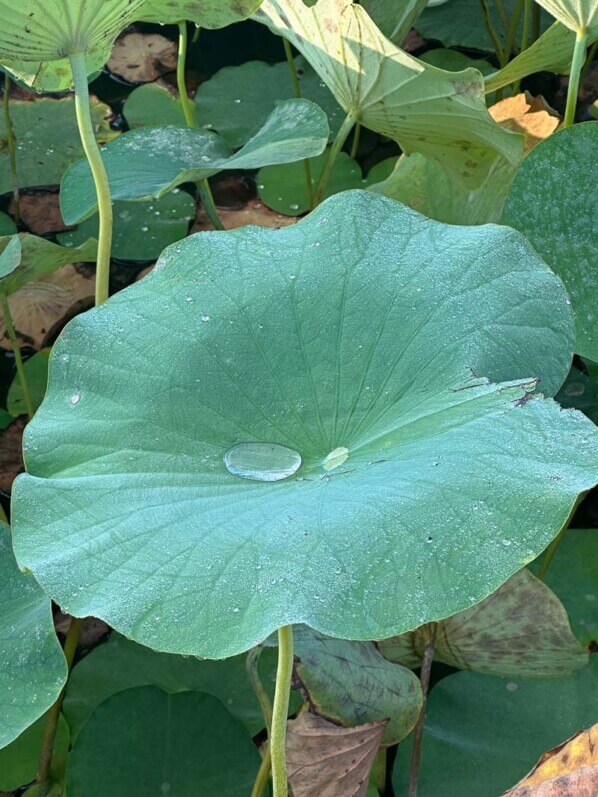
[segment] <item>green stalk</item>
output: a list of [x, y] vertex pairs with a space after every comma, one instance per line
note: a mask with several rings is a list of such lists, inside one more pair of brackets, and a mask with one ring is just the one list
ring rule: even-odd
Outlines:
[[18, 376], [23, 394], [24, 401], [29, 420], [33, 417], [34, 411], [29, 388], [22, 358], [19, 344], [11, 314], [8, 299], [4, 293], [0, 292], [0, 305], [4, 316], [6, 328], [10, 341], [15, 360], [16, 367]]
[[[289, 68], [295, 96], [297, 99], [301, 98], [301, 92], [299, 80], [290, 44], [286, 38], [282, 37], [283, 44], [286, 58]], [[314, 190], [311, 166], [309, 159], [303, 159], [307, 191], [310, 209], [314, 208]]]
[[380, 747], [376, 755], [375, 766], [375, 782], [377, 790], [381, 796], [384, 794], [386, 786], [387, 772], [387, 751], [385, 747]]
[[[39, 787], [38, 797], [43, 797], [47, 794], [50, 785], [49, 781], [53, 749], [63, 700], [66, 689], [66, 684], [48, 713], [38, 768], [36, 783]], [[83, 624], [83, 619], [72, 618], [66, 637], [64, 647], [64, 653], [67, 665], [67, 670], [70, 674], [79, 639]]]
[[569, 81], [565, 114], [562, 128], [566, 128], [574, 123], [579, 89], [581, 71], [585, 59], [585, 55], [588, 33], [586, 29], [581, 29], [576, 32], [576, 37], [571, 65]]
[[314, 206], [317, 206], [322, 200], [333, 168], [337, 158], [350, 132], [354, 126], [356, 121], [352, 114], [349, 113], [342, 124], [334, 141], [329, 151], [327, 159], [315, 190], [314, 201]]
[[104, 302], [109, 297], [110, 263], [113, 224], [113, 214], [109, 183], [106, 171], [95, 136], [90, 110], [86, 60], [83, 51], [69, 55], [73, 78], [75, 94], [75, 107], [81, 142], [91, 170], [95, 186], [98, 204], [99, 220], [98, 252], [97, 257], [95, 299], [96, 306]]
[[[178, 25], [179, 32], [177, 70], [177, 86], [187, 126], [191, 128], [196, 127], [196, 121], [194, 104], [188, 96], [185, 79], [185, 70], [188, 42], [187, 21], [180, 21]], [[215, 229], [225, 230], [218, 215], [207, 177], [197, 183], [200, 199], [208, 217]]]
[[263, 649], [260, 645], [249, 651], [246, 660], [246, 669], [248, 678], [258, 700], [264, 718], [265, 726], [269, 736], [271, 732], [272, 718], [272, 705], [269, 696], [264, 687], [259, 674], [258, 665]]
[[15, 209], [15, 221], [18, 223], [20, 219], [20, 196], [16, 157], [16, 140], [10, 112], [10, 102], [11, 80], [7, 72], [5, 73], [4, 88], [4, 101], [3, 101], [6, 135], [9, 152], [9, 161], [11, 177], [13, 185], [13, 194]]
[[267, 745], [263, 755], [261, 764], [251, 793], [251, 797], [263, 797], [264, 793], [267, 789], [270, 778], [271, 768], [271, 758], [269, 745]]
[[506, 64], [505, 58], [498, 34], [492, 22], [489, 9], [486, 0], [480, 0], [481, 7], [485, 25], [492, 42], [500, 68], [503, 68]]
[[358, 121], [355, 126], [351, 149], [350, 153], [350, 157], [354, 159], [357, 155], [360, 141], [360, 135], [362, 126]]
[[529, 41], [532, 15], [532, 7], [534, 3], [534, 0], [525, 0], [521, 45], [520, 52], [523, 52], [527, 49]]
[[507, 29], [506, 36], [506, 41], [504, 51], [505, 59], [507, 63], [509, 60], [514, 46], [517, 29], [521, 15], [524, 9], [524, 4], [525, 0], [519, 0], [517, 5], [514, 11]]
[[414, 730], [413, 745], [408, 792], [408, 797], [417, 797], [417, 793], [422, 749], [423, 736], [431, 669], [434, 656], [437, 624], [432, 623], [427, 626], [428, 638], [423, 655], [420, 679], [423, 700], [419, 717]]
[[279, 628], [278, 633], [279, 646], [278, 651], [278, 662], [273, 709], [272, 728], [269, 748], [271, 755], [273, 790], [273, 797], [288, 797], [288, 790], [286, 766], [286, 731], [293, 666], [293, 630], [291, 625]]
[[530, 44], [534, 42], [538, 39], [540, 35], [541, 21], [541, 10], [540, 6], [534, 2], [532, 10], [532, 39]]

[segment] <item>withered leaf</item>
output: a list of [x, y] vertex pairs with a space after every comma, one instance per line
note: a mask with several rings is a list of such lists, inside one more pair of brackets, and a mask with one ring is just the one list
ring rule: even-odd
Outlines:
[[130, 83], [141, 83], [152, 82], [162, 75], [174, 70], [177, 64], [177, 49], [175, 43], [160, 34], [130, 33], [119, 38], [115, 44], [108, 65], [108, 69]]

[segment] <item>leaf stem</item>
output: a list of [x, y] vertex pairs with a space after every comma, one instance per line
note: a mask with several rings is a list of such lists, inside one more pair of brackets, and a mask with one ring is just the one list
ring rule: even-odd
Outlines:
[[262, 797], [269, 783], [271, 770], [271, 761], [270, 748], [268, 743], [266, 743], [266, 747], [264, 751], [259, 770], [251, 793], [251, 797]]
[[8, 298], [4, 293], [0, 292], [0, 304], [4, 317], [6, 329], [8, 334], [15, 359], [15, 363], [18, 376], [23, 394], [23, 397], [29, 420], [33, 417], [34, 411], [31, 396], [22, 358], [19, 344], [10, 310]]
[[288, 797], [286, 762], [286, 731], [293, 666], [293, 632], [292, 625], [280, 627], [278, 633], [279, 646], [278, 651], [278, 662], [273, 709], [272, 726], [269, 749], [271, 754], [273, 789], [273, 797]]
[[333, 168], [339, 153], [346, 141], [349, 134], [356, 122], [355, 118], [350, 112], [342, 124], [332, 145], [328, 153], [327, 159], [317, 184], [314, 199], [314, 206], [319, 205], [323, 198]]
[[576, 37], [571, 64], [566, 106], [565, 114], [563, 124], [563, 129], [573, 124], [575, 120], [575, 115], [578, 97], [581, 70], [585, 59], [585, 55], [588, 33], [586, 29], [581, 29], [576, 32]]
[[258, 665], [263, 649], [261, 646], [257, 646], [248, 652], [246, 660], [246, 670], [249, 681], [255, 693], [261, 708], [268, 736], [271, 734], [272, 716], [272, 706], [269, 695], [264, 687], [259, 674]]
[[532, 39], [531, 43], [535, 42], [539, 38], [540, 34], [541, 24], [541, 8], [538, 4], [534, 2], [532, 10]]
[[[43, 797], [48, 792], [52, 757], [59, 719], [66, 688], [66, 683], [57, 699], [48, 712], [40, 756], [36, 783], [39, 787], [39, 797]], [[67, 665], [67, 670], [70, 674], [79, 639], [83, 624], [83, 618], [72, 618], [67, 633], [63, 650]]]
[[97, 195], [99, 218], [98, 252], [97, 257], [95, 299], [96, 306], [104, 302], [109, 297], [110, 263], [113, 224], [113, 214], [109, 183], [104, 163], [95, 136], [90, 110], [86, 60], [83, 51], [69, 55], [74, 84], [76, 114], [81, 142], [91, 170]]
[[[196, 120], [194, 103], [188, 96], [185, 79], [185, 71], [188, 43], [187, 21], [179, 21], [178, 26], [179, 33], [178, 44], [177, 77], [177, 87], [187, 126], [193, 129], [196, 125]], [[200, 199], [208, 218], [216, 230], [225, 230], [217, 211], [209, 183], [207, 177], [197, 183]]]
[[504, 51], [505, 62], [508, 62], [510, 58], [515, 42], [517, 29], [524, 7], [525, 0], [519, 0], [514, 10], [506, 33], [506, 41]]
[[492, 22], [489, 9], [486, 0], [480, 0], [485, 26], [492, 42], [499, 65], [502, 69], [506, 64], [503, 51], [498, 34]]
[[520, 53], [524, 52], [527, 49], [529, 41], [532, 15], [532, 7], [535, 0], [525, 0], [521, 44], [520, 49]]
[[350, 155], [351, 158], [355, 159], [357, 155], [360, 141], [361, 128], [362, 128], [361, 124], [358, 121], [355, 126]]
[[386, 786], [387, 772], [387, 751], [385, 747], [380, 747], [376, 755], [375, 767], [376, 771], [375, 773], [376, 787], [380, 795], [384, 794]]
[[16, 158], [16, 140], [10, 112], [10, 94], [12, 82], [8, 73], [5, 73], [4, 82], [4, 91], [3, 106], [6, 132], [6, 136], [9, 152], [9, 160], [11, 177], [13, 185], [13, 194], [15, 209], [14, 215], [17, 225], [20, 219], [20, 194], [17, 167]]
[[[282, 37], [283, 44], [286, 58], [289, 67], [295, 98], [301, 99], [301, 92], [299, 80], [290, 44], [286, 38]], [[314, 205], [314, 187], [311, 166], [309, 159], [303, 159], [307, 191], [310, 210]]]
[[417, 797], [418, 782], [421, 759], [423, 736], [431, 669], [434, 656], [437, 627], [437, 623], [431, 623], [427, 625], [428, 639], [423, 655], [420, 679], [423, 700], [419, 717], [414, 732], [413, 747], [408, 792], [408, 797]]

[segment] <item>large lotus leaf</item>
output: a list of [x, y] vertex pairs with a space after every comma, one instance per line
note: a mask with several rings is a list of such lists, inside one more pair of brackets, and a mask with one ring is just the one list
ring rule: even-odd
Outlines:
[[346, 727], [350, 727], [387, 719], [382, 742], [393, 745], [405, 738], [415, 725], [421, 711], [422, 697], [419, 681], [411, 671], [384, 658], [371, 642], [351, 642], [331, 638], [305, 628], [298, 628], [295, 633], [295, 673], [313, 710], [320, 715]]
[[260, 6], [261, 0], [144, 0], [139, 18], [145, 21], [163, 24], [175, 24], [186, 19], [199, 27], [211, 29], [221, 28], [244, 19], [251, 15]]
[[549, 71], [561, 74], [568, 73], [575, 40], [575, 34], [559, 22], [555, 22], [528, 48], [518, 55], [503, 68], [489, 76], [485, 82], [487, 92], [495, 91], [531, 74], [542, 71]]
[[[259, 132], [240, 150], [233, 155], [228, 144], [217, 134], [206, 130], [177, 127], [143, 128], [124, 134], [101, 149], [108, 176], [112, 198], [118, 200], [158, 198], [182, 183], [205, 179], [225, 169], [256, 169], [268, 164], [285, 163], [319, 155], [326, 146], [329, 131], [326, 116], [320, 108], [308, 100], [297, 99], [284, 102], [277, 106]], [[66, 224], [78, 223], [97, 208], [97, 198], [89, 165], [86, 159], [70, 166], [63, 179], [61, 190], [61, 208]]]
[[[123, 112], [130, 129], [151, 126], [186, 126], [186, 120], [181, 101], [171, 90], [168, 86], [153, 82], [136, 87], [128, 96], [123, 107]], [[196, 122], [200, 123], [198, 114], [195, 113]], [[196, 112], [197, 108], [193, 106]]]
[[[497, 675], [512, 675], [516, 677], [556, 677], [587, 664], [589, 658], [572, 633], [566, 612], [556, 595], [527, 570], [523, 569], [514, 575], [494, 593], [479, 604], [439, 623], [436, 628], [435, 658], [454, 667]], [[380, 650], [388, 659], [415, 668], [421, 666], [423, 654], [429, 640], [426, 626], [398, 637], [379, 642]]]
[[426, 7], [428, 0], [381, 0], [361, 0], [361, 4], [375, 23], [385, 36], [399, 46], [411, 28], [413, 23]]
[[102, 67], [108, 59], [114, 41], [119, 33], [135, 18], [146, 0], [24, 0], [16, 4], [11, 0], [0, 0], [0, 19], [4, 20], [0, 32], [0, 62], [28, 84], [44, 90], [61, 90], [72, 83], [72, 76], [66, 58], [71, 54], [84, 52], [86, 57], [88, 74]]
[[[193, 236], [169, 248], [152, 274], [96, 309], [75, 318], [52, 350], [49, 392], [26, 433], [28, 475], [18, 478], [13, 494], [17, 556], [67, 612], [100, 617], [128, 636], [157, 649], [219, 658], [247, 650], [282, 624], [302, 622], [329, 635], [357, 639], [385, 638], [461, 610], [485, 597], [542, 550], [563, 525], [579, 493], [593, 485], [596, 475], [594, 426], [582, 415], [529, 393], [538, 375], [549, 392], [560, 384], [571, 359], [571, 316], [563, 286], [518, 233], [503, 227], [458, 228], [432, 222], [390, 200], [359, 190], [330, 197], [302, 222], [281, 230], [254, 228]], [[499, 380], [517, 376], [517, 385], [488, 383], [473, 373]]]
[[[304, 162], [300, 161], [295, 163], [264, 167], [258, 172], [257, 179], [258, 192], [261, 200], [270, 208], [285, 215], [296, 216], [308, 211], [311, 206], [311, 198], [308, 191], [305, 167]], [[345, 152], [340, 152], [335, 161], [325, 189], [325, 197], [330, 196], [344, 190], [360, 188], [362, 184], [361, 169], [358, 163]], [[313, 191], [328, 159], [328, 152], [326, 151], [319, 156], [310, 160], [310, 172]]]
[[[264, 728], [263, 714], [246, 672], [246, 657], [242, 655], [221, 661], [203, 660], [157, 652], [137, 644], [113, 632], [107, 643], [97, 647], [77, 664], [70, 676], [64, 702], [64, 712], [74, 737], [98, 706], [108, 697], [129, 688], [140, 686], [156, 686], [171, 694], [187, 690], [204, 692], [218, 698], [232, 715], [244, 725], [252, 737]], [[273, 649], [264, 649], [259, 660], [259, 669], [262, 682], [270, 695], [273, 695], [278, 653]], [[290, 711], [296, 710], [300, 699], [292, 697]]]
[[547, 10], [551, 15], [570, 29], [574, 31], [585, 30], [593, 34], [598, 33], [598, 0], [537, 0], [540, 6]]
[[[570, 529], [560, 542], [545, 576], [545, 581], [556, 593], [563, 602], [571, 622], [572, 628], [577, 637], [585, 647], [590, 648], [598, 643], [598, 613], [595, 608], [598, 601], [598, 529]], [[532, 564], [532, 570], [537, 571], [542, 562], [543, 556]]]
[[[93, 261], [96, 255], [97, 241], [91, 239], [78, 247], [62, 247], [43, 238], [22, 232], [19, 236], [22, 254], [19, 265], [6, 276], [0, 275], [0, 291], [8, 296], [24, 287], [27, 283], [52, 273], [61, 267], [72, 263]], [[0, 237], [0, 250], [5, 246], [8, 239]]]
[[[459, 46], [481, 50], [494, 51], [494, 46], [486, 25], [479, 0], [452, 0], [437, 6], [427, 8], [416, 21], [415, 26], [417, 30], [424, 38], [441, 41], [446, 47]], [[501, 45], [505, 44], [507, 30], [501, 17], [498, 0], [487, 0], [490, 18]], [[503, 0], [502, 4], [510, 21], [515, 11], [518, 0]], [[520, 19], [516, 36], [516, 43], [521, 41], [522, 14]], [[547, 26], [552, 20], [543, 12], [542, 25]]]
[[436, 159], [416, 153], [399, 157], [390, 175], [378, 183], [372, 181], [367, 189], [398, 201], [435, 220], [450, 224], [469, 225], [500, 221], [505, 200], [516, 171], [515, 167], [502, 158], [497, 160], [482, 183], [474, 189], [467, 188], [452, 174], [446, 171]]
[[56, 700], [66, 680], [66, 663], [53, 626], [50, 600], [29, 573], [22, 573], [17, 567], [11, 548], [11, 536], [8, 526], [0, 521], [0, 717], [0, 749], [9, 744], [42, 715]]
[[[29, 727], [9, 745], [0, 750], [0, 790], [13, 792], [34, 781], [38, 769], [39, 759], [47, 723], [47, 718], [45, 714]], [[52, 761], [50, 777], [52, 781], [57, 782], [63, 778], [65, 765], [69, 747], [69, 729], [66, 720], [60, 715], [57, 728], [57, 732], [52, 755]]]
[[[225, 67], [217, 72], [212, 78], [202, 83], [196, 92], [195, 101], [199, 119], [203, 126], [212, 128], [225, 138], [232, 147], [240, 147], [255, 135], [279, 102], [295, 96], [289, 66], [286, 61], [271, 65], [261, 61], [249, 61], [241, 65]], [[302, 57], [298, 57], [295, 61], [301, 96], [316, 103], [326, 112], [329, 122], [331, 135], [336, 135], [344, 117], [342, 110], [320, 77]]]
[[[442, 680], [432, 689], [428, 701], [418, 791], [419, 797], [458, 797], [496, 797], [527, 774], [544, 752], [560, 744], [571, 735], [595, 722], [598, 708], [598, 657], [590, 656], [591, 664], [568, 676], [550, 681], [500, 678], [469, 672], [460, 672]], [[406, 794], [412, 745], [403, 743], [400, 748], [394, 769], [395, 794]]]
[[[134, 261], [144, 261], [155, 260], [167, 246], [185, 237], [188, 231], [190, 221], [195, 217], [196, 205], [194, 198], [184, 191], [176, 189], [159, 199], [133, 202], [129, 201], [114, 202], [113, 208], [114, 222], [111, 255], [115, 258]], [[69, 247], [79, 245], [90, 238], [98, 238], [99, 219], [96, 213], [82, 222], [76, 230], [67, 231], [57, 236], [58, 241], [63, 245]]]
[[598, 204], [598, 122], [587, 122], [561, 131], [541, 143], [527, 156], [512, 185], [506, 202], [503, 217], [504, 222], [523, 232], [543, 258], [562, 279], [570, 294], [576, 321], [576, 351], [583, 356], [598, 361], [598, 325], [596, 321], [596, 309], [598, 305], [598, 270], [596, 259], [595, 221]]
[[114, 695], [99, 706], [77, 737], [70, 757], [67, 775], [67, 787], [70, 797], [130, 797], [134, 795], [171, 795], [179, 797], [248, 797], [259, 767], [260, 757], [247, 732], [234, 720], [220, 701], [210, 695], [192, 691], [169, 694], [155, 687], [148, 686], [127, 690]]
[[303, 54], [330, 89], [343, 109], [368, 128], [396, 140], [406, 154], [416, 151], [435, 157], [470, 187], [481, 183], [492, 165], [500, 155], [515, 165], [522, 157], [522, 142], [519, 136], [499, 128], [489, 115], [485, 105], [482, 75], [474, 68], [453, 74], [426, 64], [405, 53], [384, 37], [363, 8], [347, 0], [319, 0], [313, 8], [306, 7], [302, 0], [266, 0], [253, 17], [266, 24], [275, 32], [286, 37]]
[[[59, 184], [65, 170], [69, 164], [84, 156], [76, 121], [73, 96], [57, 100], [38, 96], [33, 100], [10, 100], [10, 114], [17, 142], [16, 152], [18, 181], [21, 188], [36, 186]], [[3, 116], [0, 120], [0, 193], [5, 193], [12, 190], [9, 152], [6, 143], [6, 126]], [[110, 137], [110, 129], [105, 119], [109, 107], [91, 97], [91, 108], [92, 122], [97, 136], [100, 140]]]

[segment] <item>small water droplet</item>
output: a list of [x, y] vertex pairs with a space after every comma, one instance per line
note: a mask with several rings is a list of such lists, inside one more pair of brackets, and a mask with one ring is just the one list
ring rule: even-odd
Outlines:
[[208, 322], [211, 320], [209, 315], [201, 315], [201, 321], [204, 322]]
[[296, 203], [293, 203], [289, 206], [291, 210], [298, 210], [300, 206]]
[[349, 449], [345, 447], [337, 447], [326, 456], [323, 463], [323, 468], [327, 471], [333, 470], [343, 464], [347, 459], [349, 455]]
[[510, 542], [512, 541], [506, 538], [501, 541], [504, 546], [509, 546], [513, 543]]
[[238, 443], [228, 450], [224, 456], [224, 464], [230, 473], [243, 478], [260, 481], [278, 481], [293, 475], [301, 465], [301, 455], [293, 449], [278, 444], [261, 442]]
[[80, 393], [74, 393], [70, 398], [70, 404], [75, 405], [80, 401], [81, 397]]
[[233, 101], [237, 104], [239, 104], [243, 101], [239, 98], [238, 98]]

